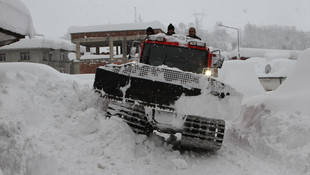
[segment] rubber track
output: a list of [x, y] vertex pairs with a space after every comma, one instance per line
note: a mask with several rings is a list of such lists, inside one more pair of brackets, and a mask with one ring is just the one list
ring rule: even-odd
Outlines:
[[143, 134], [148, 135], [153, 132], [152, 126], [149, 124], [147, 119], [144, 113], [144, 110], [142, 113], [141, 107], [142, 106], [127, 105], [117, 104], [119, 105], [114, 104], [110, 104], [109, 107], [108, 112], [110, 115], [114, 115], [123, 119], [131, 128], [135, 133], [139, 134]]
[[216, 150], [220, 149], [224, 138], [225, 125], [225, 121], [223, 120], [206, 118], [198, 116], [195, 116], [189, 115], [186, 120], [184, 124], [184, 129], [182, 133], [181, 146], [186, 147], [191, 147], [202, 150]]

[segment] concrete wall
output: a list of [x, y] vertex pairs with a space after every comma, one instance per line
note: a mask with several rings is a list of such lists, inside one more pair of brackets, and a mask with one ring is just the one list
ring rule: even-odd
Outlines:
[[[25, 62], [40, 63], [48, 65], [52, 67], [60, 72], [71, 74], [90, 73], [95, 73], [97, 67], [102, 66], [106, 64], [107, 63], [99, 60], [80, 60], [70, 61], [68, 57], [68, 55], [69, 51], [60, 49], [56, 50], [55, 49], [43, 48], [37, 48], [35, 49], [5, 49], [0, 50], [1, 55], [3, 52], [5, 55], [5, 62]], [[28, 52], [30, 60], [21, 60], [20, 52]], [[2, 62], [1, 60], [0, 63]]]
[[[63, 50], [57, 50], [45, 48], [39, 48], [37, 49], [12, 49], [0, 50], [0, 53], [4, 53], [5, 55], [5, 62], [26, 62], [39, 63], [46, 64], [52, 67], [61, 72], [66, 73], [70, 73], [71, 71], [71, 66], [72, 62], [68, 59], [68, 55], [69, 51]], [[29, 60], [21, 60], [21, 52], [25, 52], [29, 53]]]
[[80, 74], [80, 66], [81, 62], [72, 62], [71, 66], [70, 67], [70, 74]]
[[6, 62], [23, 62], [21, 59], [20, 53], [22, 52], [26, 52], [29, 53], [30, 60], [29, 61], [25, 61], [24, 59], [24, 62], [31, 62], [38, 63], [42, 63], [43, 53], [44, 51], [40, 49], [19, 49], [17, 50], [0, 50], [0, 53], [4, 53], [6, 58]]
[[95, 73], [97, 68], [100, 66], [103, 66], [107, 64], [106, 62], [84, 62], [80, 64], [80, 73], [83, 74], [91, 73]]
[[[117, 47], [121, 48], [119, 53], [116, 54], [122, 54], [121, 62], [124, 63], [128, 62], [127, 55], [128, 54], [130, 50], [131, 44], [133, 41], [140, 41], [142, 44], [142, 41], [146, 38], [146, 34], [145, 29], [139, 29], [138, 30], [134, 30], [112, 31], [85, 32], [77, 33], [71, 33], [71, 42], [75, 44], [76, 44], [76, 56], [77, 60], [79, 60], [81, 55], [79, 54], [79, 50], [80, 46], [85, 46], [87, 51], [89, 51], [91, 47], [92, 48], [96, 48], [96, 54], [99, 54], [99, 47], [110, 47], [110, 50], [113, 50], [113, 47]], [[113, 52], [110, 52], [109, 62], [111, 62], [114, 57], [114, 56]], [[164, 32], [160, 29], [154, 29], [154, 32], [157, 33]], [[118, 53], [118, 48], [117, 51]]]

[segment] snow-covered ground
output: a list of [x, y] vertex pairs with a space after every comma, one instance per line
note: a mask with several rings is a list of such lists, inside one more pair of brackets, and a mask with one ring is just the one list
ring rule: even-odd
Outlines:
[[[171, 145], [167, 145], [160, 137], [153, 135], [148, 138], [142, 135], [135, 135], [123, 121], [114, 117], [106, 119], [105, 114], [102, 110], [103, 100], [92, 89], [94, 75], [72, 75], [62, 74], [45, 65], [28, 63], [0, 63], [0, 175], [66, 175], [73, 174], [77, 175], [126, 174], [132, 175], [141, 174], [228, 174], [232, 175], [249, 174], [257, 175], [266, 174], [310, 174], [310, 76], [310, 48], [302, 53], [285, 82], [274, 92], [265, 93], [262, 89], [253, 70], [249, 69], [248, 63], [238, 61], [224, 64], [219, 79], [232, 86], [245, 95], [244, 96], [240, 115], [234, 116], [232, 120], [227, 121], [227, 128], [222, 148], [215, 153], [200, 153], [187, 152], [181, 153], [177, 150], [173, 150]], [[201, 104], [198, 108], [203, 108], [205, 104]]]

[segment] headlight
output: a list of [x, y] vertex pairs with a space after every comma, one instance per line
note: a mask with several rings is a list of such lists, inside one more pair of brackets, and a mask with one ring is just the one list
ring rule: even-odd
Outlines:
[[208, 77], [211, 77], [212, 73], [212, 72], [211, 68], [204, 68], [203, 70], [203, 74]]

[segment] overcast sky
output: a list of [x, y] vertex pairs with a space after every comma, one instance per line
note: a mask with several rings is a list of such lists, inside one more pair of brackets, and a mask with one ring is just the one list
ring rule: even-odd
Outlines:
[[208, 29], [212, 29], [217, 21], [221, 21], [225, 25], [240, 28], [242, 29], [246, 23], [258, 25], [278, 25], [295, 26], [298, 30], [310, 31], [310, 0], [22, 0], [29, 9], [32, 16], [35, 29], [38, 33], [43, 34], [47, 37], [57, 38], [66, 34], [70, 26], [84, 26], [109, 24], [130, 23], [135, 22], [135, 6], [136, 8], [137, 20], [141, 19], [142, 22], [147, 22], [157, 20], [161, 22], [164, 26], [168, 26], [169, 23], [173, 23], [177, 27], [178, 24], [182, 22], [187, 25], [189, 23], [195, 21], [195, 12], [197, 18], [202, 21], [203, 28]]

